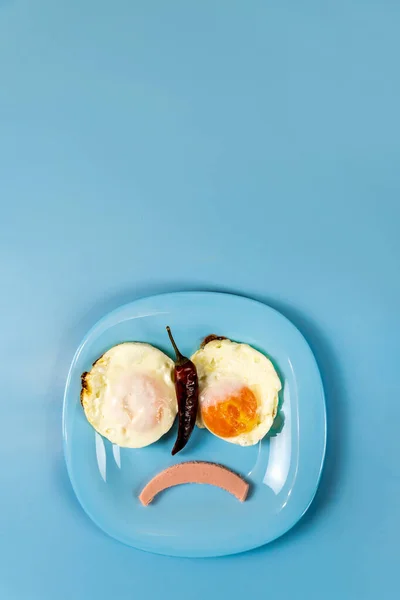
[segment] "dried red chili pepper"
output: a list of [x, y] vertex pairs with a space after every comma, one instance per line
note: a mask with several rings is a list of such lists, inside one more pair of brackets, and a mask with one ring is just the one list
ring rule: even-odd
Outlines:
[[169, 327], [166, 327], [168, 334], [176, 354], [175, 369], [175, 386], [178, 404], [178, 418], [179, 418], [177, 439], [171, 453], [174, 455], [185, 447], [189, 439], [195, 425], [198, 407], [198, 384], [197, 371], [195, 366], [191, 360], [181, 354], [177, 347]]

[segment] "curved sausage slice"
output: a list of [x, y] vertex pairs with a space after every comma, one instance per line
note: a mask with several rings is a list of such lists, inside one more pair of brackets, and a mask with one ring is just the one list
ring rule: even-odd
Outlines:
[[207, 484], [213, 485], [222, 488], [233, 495], [242, 502], [246, 499], [248, 492], [249, 484], [238, 475], [227, 468], [213, 463], [205, 462], [188, 462], [178, 464], [168, 468], [157, 475], [145, 486], [139, 496], [141, 502], [145, 507], [151, 502], [157, 494], [164, 490], [177, 485], [190, 483]]

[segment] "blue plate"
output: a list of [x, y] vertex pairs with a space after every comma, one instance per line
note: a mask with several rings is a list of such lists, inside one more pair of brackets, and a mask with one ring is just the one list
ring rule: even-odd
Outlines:
[[[317, 490], [324, 458], [326, 441], [326, 414], [323, 388], [315, 359], [307, 343], [297, 329], [283, 315], [263, 304], [246, 298], [226, 294], [189, 292], [161, 295], [142, 299], [121, 307], [103, 318], [86, 336], [73, 359], [65, 391], [63, 421], [65, 456], [71, 482], [82, 507], [95, 523], [108, 534], [124, 543], [147, 551], [174, 556], [199, 557], [224, 555], [245, 551], [264, 544], [282, 535], [296, 523], [308, 508]], [[153, 344], [172, 356], [165, 328], [168, 323], [171, 327], [182, 352], [190, 357], [206, 334], [215, 333], [250, 344], [268, 355], [274, 363], [283, 382], [282, 405], [284, 424], [281, 433], [254, 446], [245, 448], [224, 442], [207, 432], [196, 428], [186, 449], [172, 458], [171, 451], [176, 432], [175, 427], [157, 443], [142, 449], [119, 448], [97, 434], [85, 419], [80, 403], [80, 374], [110, 347], [124, 341], [143, 341]], [[202, 460], [220, 463], [245, 476], [252, 486], [248, 501], [241, 503], [222, 489], [204, 485], [179, 486], [162, 493], [149, 507], [142, 507], [137, 494], [155, 474], [169, 466], [187, 460]]]

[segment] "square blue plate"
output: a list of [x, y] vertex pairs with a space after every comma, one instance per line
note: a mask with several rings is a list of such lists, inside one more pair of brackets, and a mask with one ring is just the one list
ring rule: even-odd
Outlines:
[[[63, 428], [66, 463], [74, 490], [83, 508], [93, 521], [109, 535], [131, 546], [160, 554], [191, 557], [217, 556], [245, 551], [266, 543], [282, 535], [296, 523], [308, 508], [316, 492], [324, 459], [326, 440], [326, 414], [323, 388], [315, 359], [307, 343], [297, 329], [283, 315], [263, 304], [246, 298], [226, 294], [189, 292], [161, 295], [142, 299], [121, 307], [103, 318], [85, 337], [74, 358], [67, 381], [64, 401]], [[176, 432], [176, 426], [157, 443], [142, 449], [119, 448], [97, 434], [85, 419], [80, 403], [80, 376], [101, 355], [113, 345], [126, 341], [143, 341], [154, 345], [173, 357], [165, 328], [169, 324], [182, 352], [190, 357], [207, 334], [216, 333], [251, 345], [264, 352], [274, 363], [283, 382], [282, 401], [284, 426], [280, 434], [247, 449], [227, 443], [202, 430], [196, 428], [186, 449], [174, 457], [170, 454]], [[188, 460], [202, 460], [220, 463], [242, 475], [252, 484], [248, 501], [241, 503], [221, 489], [203, 485], [178, 486], [163, 493], [148, 507], [142, 507], [137, 494], [154, 475], [171, 465]]]

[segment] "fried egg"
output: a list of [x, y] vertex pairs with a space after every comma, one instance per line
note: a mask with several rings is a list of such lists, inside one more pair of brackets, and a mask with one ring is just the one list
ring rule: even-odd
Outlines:
[[214, 339], [207, 343], [190, 358], [196, 366], [199, 380], [199, 411], [198, 426], [204, 426], [212, 433], [228, 442], [244, 446], [254, 445], [265, 436], [271, 427], [277, 412], [279, 392], [282, 386], [279, 378], [270, 360], [258, 351], [246, 344], [234, 342], [228, 339]]
[[90, 372], [84, 373], [82, 377], [81, 401], [87, 420], [99, 433], [117, 445], [124, 447], [137, 448], [149, 445], [156, 441], [170, 429], [177, 413], [177, 399], [173, 380], [174, 362], [161, 351], [146, 343], [132, 342], [114, 346], [95, 362]]

